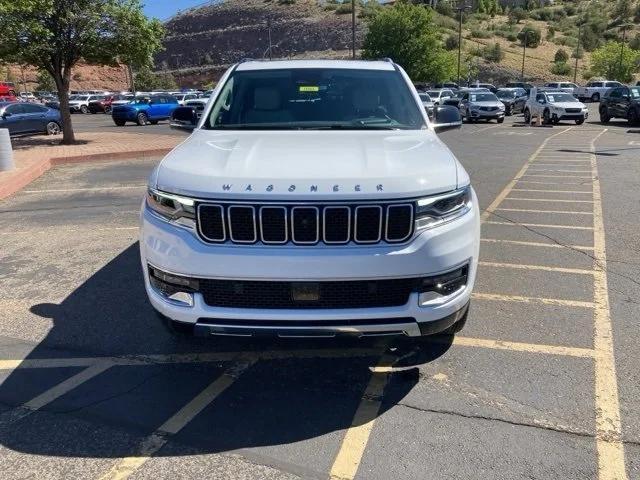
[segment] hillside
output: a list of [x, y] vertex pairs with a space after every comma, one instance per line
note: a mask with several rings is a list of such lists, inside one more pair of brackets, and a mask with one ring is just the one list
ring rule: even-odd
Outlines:
[[[128, 89], [128, 84], [126, 70], [124, 66], [115, 66], [117, 67], [89, 65], [84, 63], [80, 63], [72, 70], [72, 79], [70, 85], [70, 90], [107, 90], [118, 91]], [[2, 74], [9, 80], [14, 82], [18, 90], [23, 90], [25, 85], [27, 91], [33, 91], [37, 89], [37, 72], [35, 68], [29, 66], [22, 68], [17, 65], [9, 65], [7, 74], [7, 69], [3, 69]], [[0, 78], [1, 81], [6, 78]]]
[[[212, 4], [186, 11], [170, 19], [166, 24], [168, 34], [163, 51], [156, 58], [156, 69], [172, 72], [182, 84], [202, 84], [217, 79], [227, 66], [243, 58], [268, 58], [269, 24], [271, 28], [272, 52], [275, 58], [289, 58], [348, 57], [351, 44], [351, 16], [346, 5], [340, 9], [339, 0], [222, 0]], [[584, 32], [577, 78], [578, 82], [584, 82], [589, 67], [590, 51], [605, 40], [619, 38], [622, 19], [617, 17], [617, 3], [628, 2], [627, 18], [631, 21], [640, 11], [634, 0], [554, 0], [499, 0], [475, 0], [473, 10], [465, 15], [463, 30], [463, 63], [473, 66], [473, 76], [483, 81], [503, 82], [512, 79], [519, 79], [522, 65], [522, 47], [516, 36], [526, 24], [541, 31], [541, 43], [535, 48], [527, 48], [525, 75], [529, 80], [539, 82], [555, 79], [572, 80], [575, 60], [572, 56], [577, 43], [579, 18], [588, 18], [588, 31]], [[457, 35], [456, 13], [451, 9], [455, 2], [439, 0], [434, 20], [442, 29], [444, 41], [449, 35]], [[565, 75], [551, 73], [555, 54], [561, 47], [570, 57], [567, 64], [572, 70]], [[498, 61], [488, 61], [483, 58], [482, 48], [499, 43], [504, 57]], [[357, 46], [366, 33], [366, 20], [359, 5], [357, 27]], [[488, 6], [493, 2], [500, 5], [499, 11], [490, 14], [479, 11], [479, 1]], [[632, 40], [638, 33], [637, 21], [627, 29], [626, 40]], [[515, 18], [513, 12], [517, 5], [528, 5], [533, 8], [520, 12], [522, 18]]]

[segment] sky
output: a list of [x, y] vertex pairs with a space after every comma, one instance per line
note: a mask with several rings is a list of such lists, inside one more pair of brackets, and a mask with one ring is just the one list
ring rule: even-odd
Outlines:
[[206, 0], [143, 0], [145, 14], [149, 17], [155, 17], [161, 20], [165, 20], [169, 18], [179, 11], [196, 6], [208, 3]]

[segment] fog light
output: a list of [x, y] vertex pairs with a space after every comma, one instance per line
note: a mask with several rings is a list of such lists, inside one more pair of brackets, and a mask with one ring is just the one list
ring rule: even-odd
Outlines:
[[419, 305], [424, 306], [437, 305], [445, 302], [464, 289], [467, 283], [468, 275], [468, 264], [453, 271], [440, 275], [424, 278], [421, 282], [418, 288], [419, 296]]
[[173, 302], [186, 306], [193, 307], [194, 303], [193, 293], [183, 292], [177, 292], [167, 298]]
[[170, 274], [152, 267], [149, 267], [149, 280], [152, 287], [157, 293], [170, 302], [178, 305], [192, 307], [194, 304], [194, 292], [198, 291], [199, 283], [197, 279]]

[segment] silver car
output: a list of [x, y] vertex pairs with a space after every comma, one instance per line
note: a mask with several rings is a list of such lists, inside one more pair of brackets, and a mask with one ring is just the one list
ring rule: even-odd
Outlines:
[[435, 104], [431, 98], [427, 93], [423, 92], [419, 92], [419, 96], [426, 111], [430, 119], [432, 117], [434, 112]]
[[489, 121], [494, 119], [499, 123], [504, 123], [505, 107], [495, 94], [488, 91], [469, 91], [463, 93], [459, 103], [459, 109], [462, 117], [469, 122], [474, 122], [480, 119]]

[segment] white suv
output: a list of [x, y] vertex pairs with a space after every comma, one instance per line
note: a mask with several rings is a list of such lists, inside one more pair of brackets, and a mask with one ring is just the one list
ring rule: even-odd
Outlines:
[[[142, 205], [140, 249], [146, 288], [150, 302], [172, 329], [203, 335], [275, 335], [280, 336], [391, 335], [421, 336], [439, 332], [456, 333], [464, 324], [477, 269], [480, 227], [478, 202], [465, 170], [437, 135], [406, 72], [390, 61], [304, 61], [241, 62], [226, 71], [191, 136], [164, 158], [150, 175], [148, 194]], [[452, 107], [436, 107], [435, 121], [460, 124], [459, 113]], [[191, 107], [180, 107], [179, 112], [195, 116]], [[456, 121], [443, 119], [453, 113]]]

